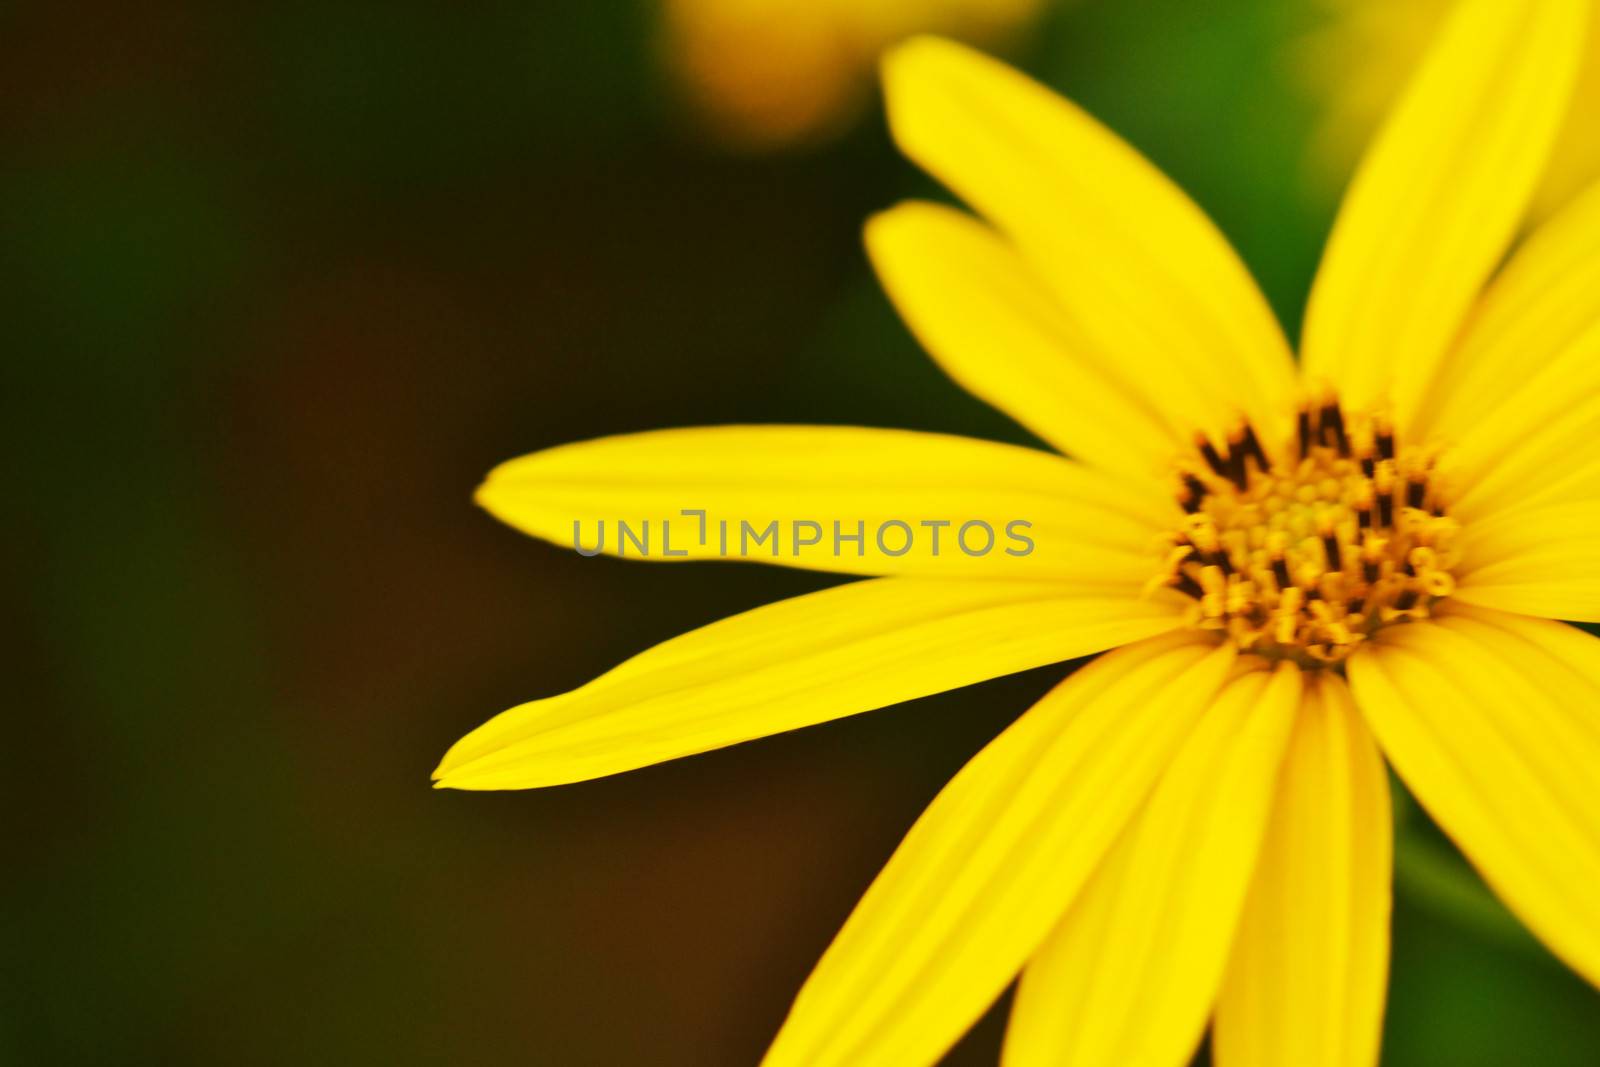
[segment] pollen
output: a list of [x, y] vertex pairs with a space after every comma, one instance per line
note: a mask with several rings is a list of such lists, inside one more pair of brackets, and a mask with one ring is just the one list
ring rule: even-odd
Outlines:
[[1193, 627], [1216, 632], [1242, 650], [1311, 667], [1337, 665], [1382, 627], [1428, 616], [1434, 604], [1453, 593], [1458, 526], [1448, 513], [1443, 489], [1434, 477], [1434, 454], [1399, 440], [1393, 426], [1382, 413], [1349, 413], [1331, 396], [1299, 409], [1292, 437], [1270, 451], [1253, 426], [1241, 421], [1222, 443], [1199, 435], [1193, 455], [1178, 466], [1176, 496], [1184, 518], [1161, 545], [1162, 560], [1150, 586], [1170, 586], [1193, 600], [1188, 613]]

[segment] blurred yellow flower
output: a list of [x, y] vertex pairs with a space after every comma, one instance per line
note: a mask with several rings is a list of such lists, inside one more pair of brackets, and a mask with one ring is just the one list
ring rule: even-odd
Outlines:
[[[1457, 0], [1317, 0], [1318, 13], [1314, 28], [1297, 43], [1291, 56], [1295, 77], [1321, 109], [1320, 125], [1312, 144], [1311, 165], [1315, 183], [1334, 190], [1347, 177], [1361, 149], [1404, 85], [1408, 76]], [[1593, 18], [1572, 108], [1529, 212], [1530, 222], [1543, 219], [1600, 176], [1600, 28], [1600, 18]]]
[[[718, 523], [776, 529], [768, 561], [877, 576], [760, 608], [666, 642], [574, 691], [509, 709], [456, 743], [435, 773], [440, 787], [513, 790], [590, 779], [1109, 649], [1061, 683], [962, 769], [910, 831], [809, 978], [766, 1058], [767, 1067], [932, 1065], [1020, 972], [1004, 1064], [1181, 1067], [1211, 1021], [1218, 1067], [1370, 1067], [1377, 1059], [1387, 977], [1392, 829], [1384, 756], [1512, 910], [1570, 967], [1600, 985], [1600, 641], [1558, 619], [1600, 622], [1600, 189], [1575, 201], [1507, 256], [1543, 170], [1576, 81], [1587, 0], [1469, 0], [1441, 33], [1352, 182], [1311, 293], [1299, 364], [1245, 267], [1204, 214], [1135, 150], [1070, 103], [1000, 63], [934, 38], [900, 45], [885, 64], [890, 123], [900, 147], [982, 216], [926, 202], [900, 205], [868, 223], [867, 246], [890, 296], [930, 353], [956, 380], [1074, 458], [927, 432], [816, 427], [723, 427], [662, 431], [560, 447], [503, 464], [478, 492], [482, 505], [516, 528], [559, 543], [610, 518], [647, 519], [684, 559], [728, 556]], [[912, 531], [931, 522], [997, 523], [1023, 517], [1032, 551], [976, 552], [952, 529], [943, 554]], [[651, 553], [626, 537], [593, 546], [617, 555]]]
[[919, 32], [933, 32], [990, 46], [1003, 43], [1038, 14], [1048, 0], [663, 0], [662, 59], [696, 115], [717, 138], [733, 146], [757, 150], [820, 141], [842, 130], [867, 100], [878, 57], [887, 46]]

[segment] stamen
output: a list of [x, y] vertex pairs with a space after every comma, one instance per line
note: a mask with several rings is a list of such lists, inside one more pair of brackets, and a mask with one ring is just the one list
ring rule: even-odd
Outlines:
[[1374, 482], [1376, 493], [1378, 524], [1380, 528], [1392, 526], [1394, 517], [1393, 498], [1394, 484], [1395, 480], [1391, 464], [1386, 464], [1378, 468]]
[[1342, 556], [1340, 544], [1333, 531], [1329, 529], [1321, 535], [1328, 571], [1340, 571], [1342, 567]]
[[1272, 572], [1281, 591], [1291, 586], [1286, 559], [1280, 550], [1274, 554], [1271, 562]]
[[1271, 465], [1253, 426], [1247, 422], [1244, 426], [1242, 442], [1244, 456], [1255, 460], [1259, 471], [1263, 473], [1270, 471]]
[[1376, 559], [1364, 559], [1362, 564], [1363, 572], [1363, 580], [1370, 585], [1376, 583], [1380, 577], [1381, 569], [1379, 564]]
[[1229, 455], [1226, 461], [1227, 465], [1227, 478], [1238, 490], [1243, 491], [1248, 488], [1248, 473], [1244, 460], [1244, 456], [1241, 452], [1233, 451]]
[[1197, 446], [1208, 467], [1218, 476], [1230, 480], [1228, 465], [1226, 461], [1207, 437], [1203, 435], [1197, 435]]
[[1242, 491], [1248, 488], [1249, 473], [1244, 442], [1244, 431], [1242, 427], [1236, 427], [1228, 435], [1228, 451], [1223, 460], [1224, 467], [1223, 476], [1238, 489]]
[[1394, 460], [1396, 452], [1396, 442], [1393, 430], [1385, 423], [1377, 423], [1375, 427], [1375, 439], [1379, 458], [1383, 460]]
[[1426, 479], [1414, 476], [1407, 481], [1406, 506], [1416, 509], [1422, 509], [1427, 485]]
[[1320, 410], [1319, 435], [1324, 445], [1336, 448], [1340, 456], [1347, 457], [1350, 453], [1350, 442], [1346, 434], [1342, 411], [1336, 401], [1330, 401]]

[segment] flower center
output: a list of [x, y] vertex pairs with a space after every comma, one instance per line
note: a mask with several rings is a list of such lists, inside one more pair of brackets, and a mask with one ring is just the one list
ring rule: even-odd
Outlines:
[[1428, 616], [1431, 603], [1453, 593], [1457, 523], [1449, 517], [1432, 475], [1434, 455], [1400, 441], [1383, 415], [1346, 414], [1335, 399], [1299, 411], [1296, 435], [1273, 458], [1248, 422], [1238, 425], [1222, 449], [1201, 436], [1194, 456], [1180, 464], [1177, 498], [1186, 518], [1164, 543], [1165, 559], [1151, 586], [1170, 586], [1192, 598], [1191, 624], [1227, 636], [1241, 649], [1314, 667], [1339, 663], [1381, 626]]

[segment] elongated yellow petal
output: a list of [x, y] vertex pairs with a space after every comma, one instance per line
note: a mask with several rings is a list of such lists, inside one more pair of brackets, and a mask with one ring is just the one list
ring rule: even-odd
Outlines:
[[1473, 529], [1487, 520], [1498, 520], [1542, 506], [1600, 498], [1600, 438], [1593, 429], [1600, 421], [1600, 191], [1598, 187], [1540, 228], [1516, 254], [1491, 287], [1458, 348], [1452, 352], [1419, 413], [1416, 432], [1448, 444], [1440, 471], [1458, 489], [1450, 511]]
[[1433, 624], [1386, 630], [1373, 647], [1351, 658], [1349, 670], [1354, 694], [1390, 760], [1432, 817], [1446, 830], [1502, 899], [1558, 956], [1593, 983], [1600, 985], [1600, 744], [1600, 641], [1563, 624], [1457, 604]]
[[1006, 1037], [1003, 1067], [1181, 1067], [1189, 1062], [1210, 1015], [1270, 811], [1280, 765], [1301, 699], [1301, 671], [1284, 663], [1272, 674], [1258, 669], [1235, 680], [1220, 693], [1145, 806], [1023, 973]]
[[1548, 364], [1531, 374], [1523, 388], [1512, 391], [1458, 445], [1445, 453], [1440, 468], [1446, 479], [1461, 488], [1450, 512], [1467, 523], [1531, 505], [1600, 496], [1600, 440], [1593, 432], [1600, 419], [1600, 323], [1596, 323]]
[[988, 1006], [1047, 935], [1222, 687], [1235, 655], [1190, 633], [1161, 637], [1108, 654], [1069, 678], [977, 756], [935, 799], [865, 896], [806, 984], [764, 1062], [765, 1067], [856, 1067], [867, 1064], [921, 1067], [933, 1063]]
[[1311, 676], [1280, 777], [1276, 804], [1219, 997], [1212, 1054], [1217, 1067], [1370, 1067], [1377, 1063], [1388, 965], [1392, 828], [1387, 779], [1380, 756], [1341, 679], [1325, 671]]
[[1191, 442], [1175, 433], [1127, 375], [1114, 373], [1091, 355], [1093, 343], [1071, 319], [1016, 250], [987, 225], [959, 211], [932, 203], [906, 203], [872, 218], [866, 230], [867, 245], [882, 282], [908, 324], [937, 361], [959, 384], [1013, 417], [1049, 443], [1096, 466], [1146, 481], [1170, 474], [1172, 458]]
[[1274, 442], [1292, 405], [1294, 382], [1287, 344], [1268, 306], [1236, 254], [1201, 210], [1134, 149], [1075, 106], [1006, 65], [949, 42], [924, 37], [900, 46], [885, 59], [885, 81], [891, 129], [902, 150], [1002, 230], [1031, 264], [1084, 344], [1075, 354], [1100, 375], [1125, 382], [1127, 391], [1141, 393], [1181, 437], [1200, 429], [1220, 434], [1234, 414], [1247, 412]]
[[466, 736], [448, 752], [435, 774], [441, 787], [479, 790], [532, 788], [594, 778], [829, 720], [1139, 640], [1181, 626], [1181, 610], [1173, 604], [1054, 584], [890, 578], [853, 583], [757, 608], [657, 645], [575, 691], [511, 708]]
[[1471, 305], [1517, 229], [1568, 108], [1583, 42], [1585, 0], [1540, 0], [1529, 4], [1501, 0], [1463, 0], [1361, 164], [1338, 217], [1310, 298], [1302, 348], [1304, 370], [1311, 379], [1331, 379], [1347, 403], [1366, 408], [1391, 395], [1400, 414], [1413, 412]]
[[1458, 582], [1455, 596], [1462, 601], [1516, 613], [1577, 621], [1600, 621], [1600, 500], [1589, 500], [1502, 512], [1490, 521], [1469, 524], [1464, 531], [1462, 565], [1457, 569]]
[[558, 447], [508, 462], [493, 470], [476, 497], [494, 516], [523, 531], [563, 546], [643, 559], [740, 559], [851, 573], [1070, 579], [1137, 586], [1151, 574], [1152, 536], [1173, 521], [1174, 504], [1132, 493], [1110, 476], [1043, 451], [939, 434], [848, 427], [724, 426], [639, 433]]
[[[1525, 241], [1491, 283], [1458, 344], [1452, 348], [1434, 381], [1419, 399], [1420, 406], [1409, 422], [1413, 436], [1455, 442], [1483, 439], [1483, 422], [1548, 374], [1557, 374], [1567, 400], [1582, 395], [1571, 373], [1595, 362], [1592, 354], [1563, 369], [1558, 363], [1600, 323], [1600, 190], [1600, 185], [1543, 224]], [[1490, 451], [1503, 453], [1519, 444], [1520, 438], [1499, 439], [1486, 441]]]

